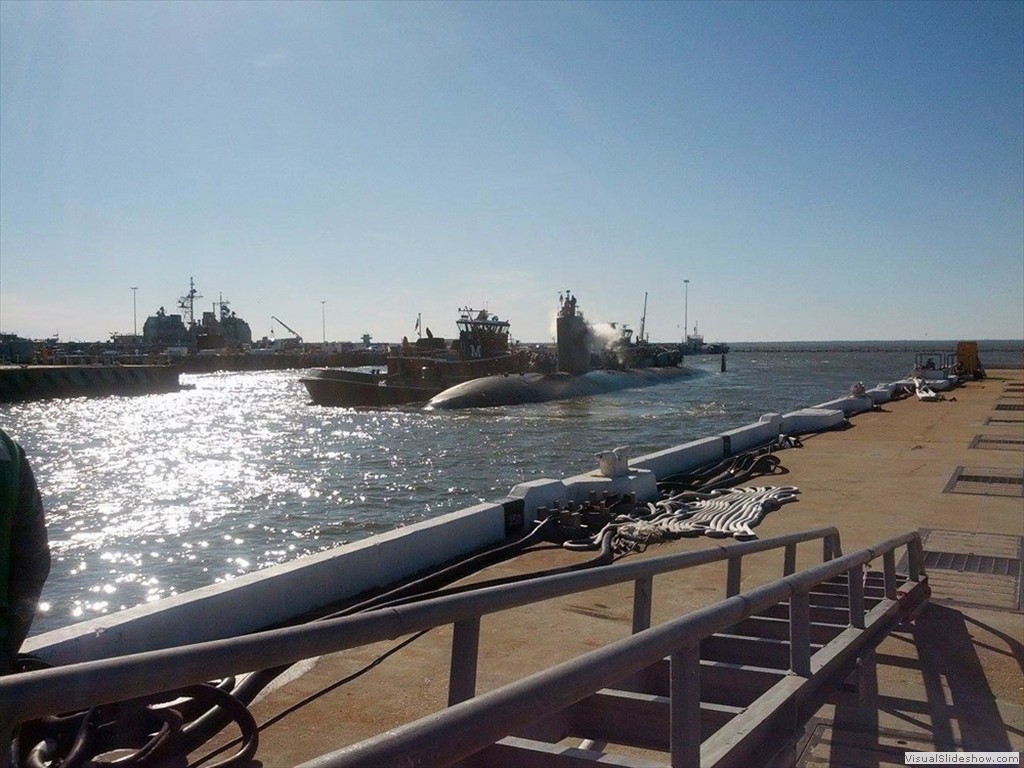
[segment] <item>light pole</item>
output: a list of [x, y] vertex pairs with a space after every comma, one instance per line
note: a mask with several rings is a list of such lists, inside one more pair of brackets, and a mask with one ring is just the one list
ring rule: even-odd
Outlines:
[[133, 337], [137, 337], [137, 306], [136, 299], [138, 286], [132, 286], [131, 289], [133, 293]]
[[326, 300], [321, 300], [322, 310], [322, 332], [323, 344], [326, 348], [326, 342], [325, 319], [325, 308]]
[[684, 279], [684, 343], [688, 343], [688, 287], [689, 281], [688, 279]]

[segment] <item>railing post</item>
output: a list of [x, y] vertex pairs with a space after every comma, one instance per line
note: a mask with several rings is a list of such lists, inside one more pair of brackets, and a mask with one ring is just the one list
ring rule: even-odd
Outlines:
[[884, 592], [886, 599], [894, 600], [897, 599], [897, 591], [895, 561], [895, 551], [891, 549], [883, 554]]
[[810, 677], [811, 671], [810, 658], [811, 654], [810, 643], [810, 601], [808, 592], [801, 592], [792, 595], [790, 599], [790, 645], [791, 667], [793, 672], [803, 677]]
[[858, 704], [869, 706], [876, 704], [878, 692], [877, 675], [877, 659], [875, 650], [871, 650], [863, 657], [859, 661], [857, 665], [857, 688]]
[[849, 614], [849, 625], [856, 628], [864, 628], [864, 597], [863, 564], [858, 564], [847, 570], [848, 584]]
[[651, 623], [651, 618], [653, 587], [653, 576], [647, 576], [634, 581], [634, 595], [632, 629], [633, 635], [650, 627]]
[[792, 575], [796, 570], [796, 543], [792, 543], [785, 546], [784, 576]]
[[672, 768], [699, 768], [701, 743], [700, 714], [700, 655], [699, 641], [670, 655], [670, 748]]
[[923, 544], [920, 538], [913, 538], [907, 545], [909, 579], [915, 582], [920, 581], [921, 577], [924, 573], [924, 555]]
[[454, 623], [453, 632], [448, 701], [449, 706], [459, 703], [475, 696], [479, 643], [480, 617], [478, 616]]
[[741, 571], [742, 557], [729, 557], [728, 562], [726, 593], [726, 597], [731, 597], [739, 594], [741, 581]]
[[823, 550], [823, 563], [833, 559], [833, 547], [832, 536], [827, 535], [822, 538]]

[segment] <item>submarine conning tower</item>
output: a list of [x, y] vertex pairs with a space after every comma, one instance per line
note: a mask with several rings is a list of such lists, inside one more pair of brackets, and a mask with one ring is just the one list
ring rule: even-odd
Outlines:
[[586, 341], [588, 330], [584, 318], [577, 311], [576, 297], [567, 290], [561, 298], [561, 304], [556, 321], [556, 331], [558, 371], [573, 374], [584, 374], [589, 368], [590, 353]]

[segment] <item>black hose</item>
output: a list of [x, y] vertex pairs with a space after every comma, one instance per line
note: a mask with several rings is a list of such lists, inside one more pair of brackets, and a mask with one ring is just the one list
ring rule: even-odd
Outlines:
[[540, 571], [492, 579], [454, 587], [438, 589], [424, 594], [399, 598], [379, 606], [377, 608], [392, 607], [412, 603], [422, 599], [448, 596], [473, 591], [487, 587], [502, 586], [532, 579], [568, 573], [611, 563], [615, 559], [612, 544], [614, 531], [606, 528], [600, 535], [598, 545], [593, 548], [599, 550], [599, 554], [590, 560]]
[[[541, 522], [529, 533], [514, 542], [477, 554], [388, 591], [319, 618], [319, 621], [347, 616], [377, 608], [416, 601], [433, 594], [442, 587], [483, 568], [511, 558], [542, 539], [556, 522], [556, 518], [552, 517]], [[261, 691], [292, 665], [286, 664], [255, 671], [244, 676], [230, 693], [235, 699], [245, 705], [250, 704]], [[211, 738], [225, 726], [217, 710], [211, 710], [189, 726], [199, 744]]]
[[325, 619], [342, 617], [390, 604], [392, 600], [406, 596], [421, 596], [441, 586], [448, 584], [482, 569], [506, 560], [521, 553], [525, 548], [542, 540], [542, 536], [558, 521], [553, 515], [537, 524], [531, 532], [519, 539], [503, 546], [477, 554], [415, 580], [364, 601], [323, 617]]
[[[780, 459], [775, 454], [776, 443], [761, 447], [728, 457], [711, 466], [669, 476], [658, 482], [658, 488], [667, 493], [688, 491], [706, 492], [732, 486], [744, 482], [756, 476], [772, 474], [779, 474]], [[799, 445], [799, 440], [793, 444]]]

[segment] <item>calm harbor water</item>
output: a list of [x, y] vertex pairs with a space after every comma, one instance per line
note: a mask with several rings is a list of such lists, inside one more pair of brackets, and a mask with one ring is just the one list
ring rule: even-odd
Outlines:
[[[561, 477], [593, 469], [595, 451], [625, 445], [638, 455], [756, 421], [763, 413], [784, 412], [841, 396], [858, 380], [869, 386], [905, 377], [917, 352], [954, 349], [953, 342], [852, 342], [737, 345], [727, 357], [728, 372], [720, 374], [718, 356], [687, 361], [699, 369], [696, 376], [648, 388], [570, 401], [474, 411], [432, 413], [412, 408], [384, 411], [337, 409], [310, 405], [298, 371], [212, 374], [182, 377], [195, 388], [171, 394], [136, 397], [81, 398], [0, 405], [0, 424], [25, 447], [32, 461], [47, 510], [53, 565], [33, 631], [37, 633], [212, 583], [484, 501], [502, 498], [518, 482], [543, 477]], [[1023, 366], [1022, 343], [982, 342], [981, 357], [987, 368]]]

